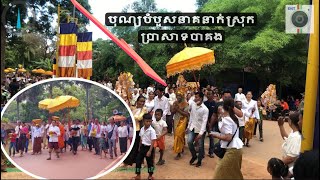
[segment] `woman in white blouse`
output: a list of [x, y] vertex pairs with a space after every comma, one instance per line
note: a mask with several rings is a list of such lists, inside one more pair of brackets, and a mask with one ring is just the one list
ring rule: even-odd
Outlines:
[[154, 99], [155, 95], [153, 91], [150, 91], [148, 96], [149, 96], [147, 100], [145, 101], [145, 105], [148, 111], [148, 112], [152, 112], [152, 111], [154, 108], [155, 103], [154, 105]]
[[244, 143], [247, 139], [246, 146], [249, 147], [249, 142], [252, 138], [254, 130], [255, 122], [256, 124], [259, 119], [260, 121], [260, 117], [257, 104], [257, 101], [253, 100], [252, 97], [252, 92], [250, 91], [248, 91], [246, 95], [246, 101], [245, 99], [242, 103], [242, 110], [248, 113], [244, 113], [250, 115], [248, 116], [245, 115], [245, 122], [244, 139]]
[[294, 113], [290, 113], [288, 123], [290, 127], [292, 130], [289, 135], [287, 134], [283, 125], [284, 123], [284, 119], [285, 118], [281, 117], [278, 119], [278, 123], [280, 130], [281, 135], [284, 140], [284, 142], [282, 146], [283, 156], [282, 155], [282, 160], [285, 164], [289, 166], [289, 171], [292, 175], [293, 173], [293, 167], [294, 163], [299, 156], [300, 154], [300, 150], [301, 146], [302, 136], [299, 130], [300, 130], [299, 125], [299, 121], [300, 113], [298, 112], [292, 112]]
[[[219, 129], [221, 133], [212, 133], [211, 135], [216, 138], [220, 139], [221, 148], [225, 148], [226, 152], [224, 156], [218, 163], [215, 170], [214, 175], [214, 179], [244, 179], [241, 171], [242, 155], [242, 151], [243, 143], [239, 136], [239, 124], [238, 119], [235, 115], [233, 110], [234, 106], [234, 101], [232, 98], [224, 99], [223, 107], [224, 113], [223, 111], [222, 119], [218, 122]], [[230, 143], [227, 147], [227, 145], [230, 141]]]

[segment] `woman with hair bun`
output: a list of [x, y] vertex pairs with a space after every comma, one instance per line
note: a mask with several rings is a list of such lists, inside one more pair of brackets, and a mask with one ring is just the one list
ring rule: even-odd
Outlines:
[[293, 112], [289, 114], [288, 124], [292, 130], [290, 134], [288, 135], [283, 125], [284, 125], [284, 118], [279, 116], [278, 123], [280, 130], [281, 135], [284, 140], [282, 147], [283, 154], [282, 159], [283, 163], [289, 166], [289, 171], [292, 177], [294, 163], [300, 154], [300, 152], [302, 137], [300, 130], [299, 124], [300, 118], [300, 112]]
[[272, 177], [272, 179], [284, 179], [288, 174], [288, 167], [287, 165], [283, 163], [283, 161], [277, 158], [272, 158], [268, 161], [268, 165], [267, 170], [270, 174]]
[[235, 114], [234, 110], [234, 100], [231, 98], [226, 98], [223, 102], [223, 112], [222, 117], [218, 124], [219, 129], [221, 133], [211, 133], [212, 136], [220, 140], [221, 148], [225, 148], [226, 151], [223, 157], [217, 164], [214, 174], [214, 179], [244, 179], [241, 171], [242, 157], [242, 149], [243, 145], [244, 145], [242, 141], [239, 137], [239, 123], [238, 119]]

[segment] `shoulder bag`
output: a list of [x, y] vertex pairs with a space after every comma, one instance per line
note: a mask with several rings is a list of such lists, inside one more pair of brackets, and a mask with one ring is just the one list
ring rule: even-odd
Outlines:
[[[221, 140], [219, 140], [219, 142], [215, 144], [213, 148], [214, 148], [213, 151], [221, 160], [223, 158], [226, 151], [226, 148], [221, 148]], [[231, 141], [228, 142], [227, 147], [229, 146], [229, 145], [232, 141], [238, 129], [238, 127], [236, 131], [233, 135]]]

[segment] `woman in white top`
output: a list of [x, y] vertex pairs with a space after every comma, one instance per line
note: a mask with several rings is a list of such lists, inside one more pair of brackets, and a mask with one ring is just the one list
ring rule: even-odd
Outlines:
[[242, 110], [248, 112], [245, 114], [251, 114], [248, 116], [245, 115], [245, 125], [244, 136], [244, 140], [247, 140], [246, 145], [248, 148], [249, 146], [249, 141], [252, 139], [255, 125], [259, 119], [260, 120], [259, 110], [257, 105], [257, 101], [253, 100], [252, 97], [252, 92], [250, 91], [248, 91], [246, 95], [246, 100], [242, 102]]
[[[242, 155], [242, 151], [243, 143], [239, 137], [239, 129], [238, 131], [239, 124], [238, 119], [235, 115], [233, 110], [234, 106], [234, 100], [231, 98], [229, 98], [224, 100], [223, 108], [224, 110], [222, 119], [219, 122], [219, 129], [221, 133], [212, 133], [213, 137], [220, 139], [221, 148], [225, 148], [226, 152], [224, 156], [218, 163], [216, 167], [214, 175], [214, 179], [243, 179], [243, 176], [241, 172]], [[230, 143], [227, 147], [227, 145], [230, 141]]]
[[293, 112], [295, 113], [290, 113], [288, 123], [290, 127], [292, 130], [290, 134], [289, 135], [287, 134], [283, 125], [284, 123], [284, 119], [285, 118], [281, 117], [278, 119], [278, 123], [280, 130], [281, 135], [284, 140], [284, 142], [282, 146], [283, 156], [282, 155], [282, 160], [285, 164], [289, 166], [289, 171], [292, 176], [293, 172], [293, 167], [294, 163], [299, 156], [300, 154], [300, 150], [301, 146], [302, 136], [299, 130], [300, 130], [299, 125], [299, 121], [300, 113], [298, 112]]
[[151, 91], [150, 93], [149, 91], [149, 95], [148, 99], [146, 99], [145, 103], [146, 109], [147, 107], [148, 112], [152, 112], [152, 111], [154, 108], [155, 103], [154, 105], [154, 99], [155, 95], [153, 91]]
[[127, 152], [127, 148], [128, 134], [128, 130], [127, 125], [126, 127], [124, 120], [123, 122], [122, 120], [121, 125], [118, 129], [119, 137], [119, 141], [120, 151], [121, 155], [126, 153]]

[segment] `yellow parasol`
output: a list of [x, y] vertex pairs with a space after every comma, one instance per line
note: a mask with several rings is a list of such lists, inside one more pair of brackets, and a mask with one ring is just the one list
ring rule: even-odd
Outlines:
[[9, 72], [15, 72], [15, 69], [11, 68], [7, 68], [8, 71], [9, 69]]
[[77, 107], [81, 104], [80, 103], [79, 99], [76, 98], [72, 96], [60, 96], [56, 98], [47, 106], [47, 108], [50, 113], [56, 112], [62, 109], [69, 108]]
[[31, 71], [33, 72], [32, 73], [40, 74], [44, 74], [46, 71], [42, 69], [35, 69]]
[[121, 115], [114, 115], [113, 118], [115, 122], [123, 121], [127, 119], [125, 116]]
[[52, 103], [54, 99], [45, 99], [41, 101], [38, 103], [38, 108], [43, 109], [47, 109], [47, 106]]
[[40, 124], [39, 125], [42, 123], [42, 119], [33, 119], [32, 122], [36, 124]]
[[23, 73], [27, 72], [27, 70], [23, 68], [19, 69], [18, 70], [19, 73]]
[[46, 71], [42, 74], [46, 75], [51, 76], [53, 75], [53, 72], [51, 71]]
[[172, 57], [170, 61], [168, 62], [166, 66], [167, 72], [167, 77], [173, 76], [180, 73], [187, 71], [191, 71], [200, 70], [203, 66], [213, 64], [215, 63], [214, 52], [215, 51], [206, 48], [198, 47], [185, 47], [184, 49]]
[[10, 70], [6, 69], [4, 69], [4, 73], [10, 73]]

